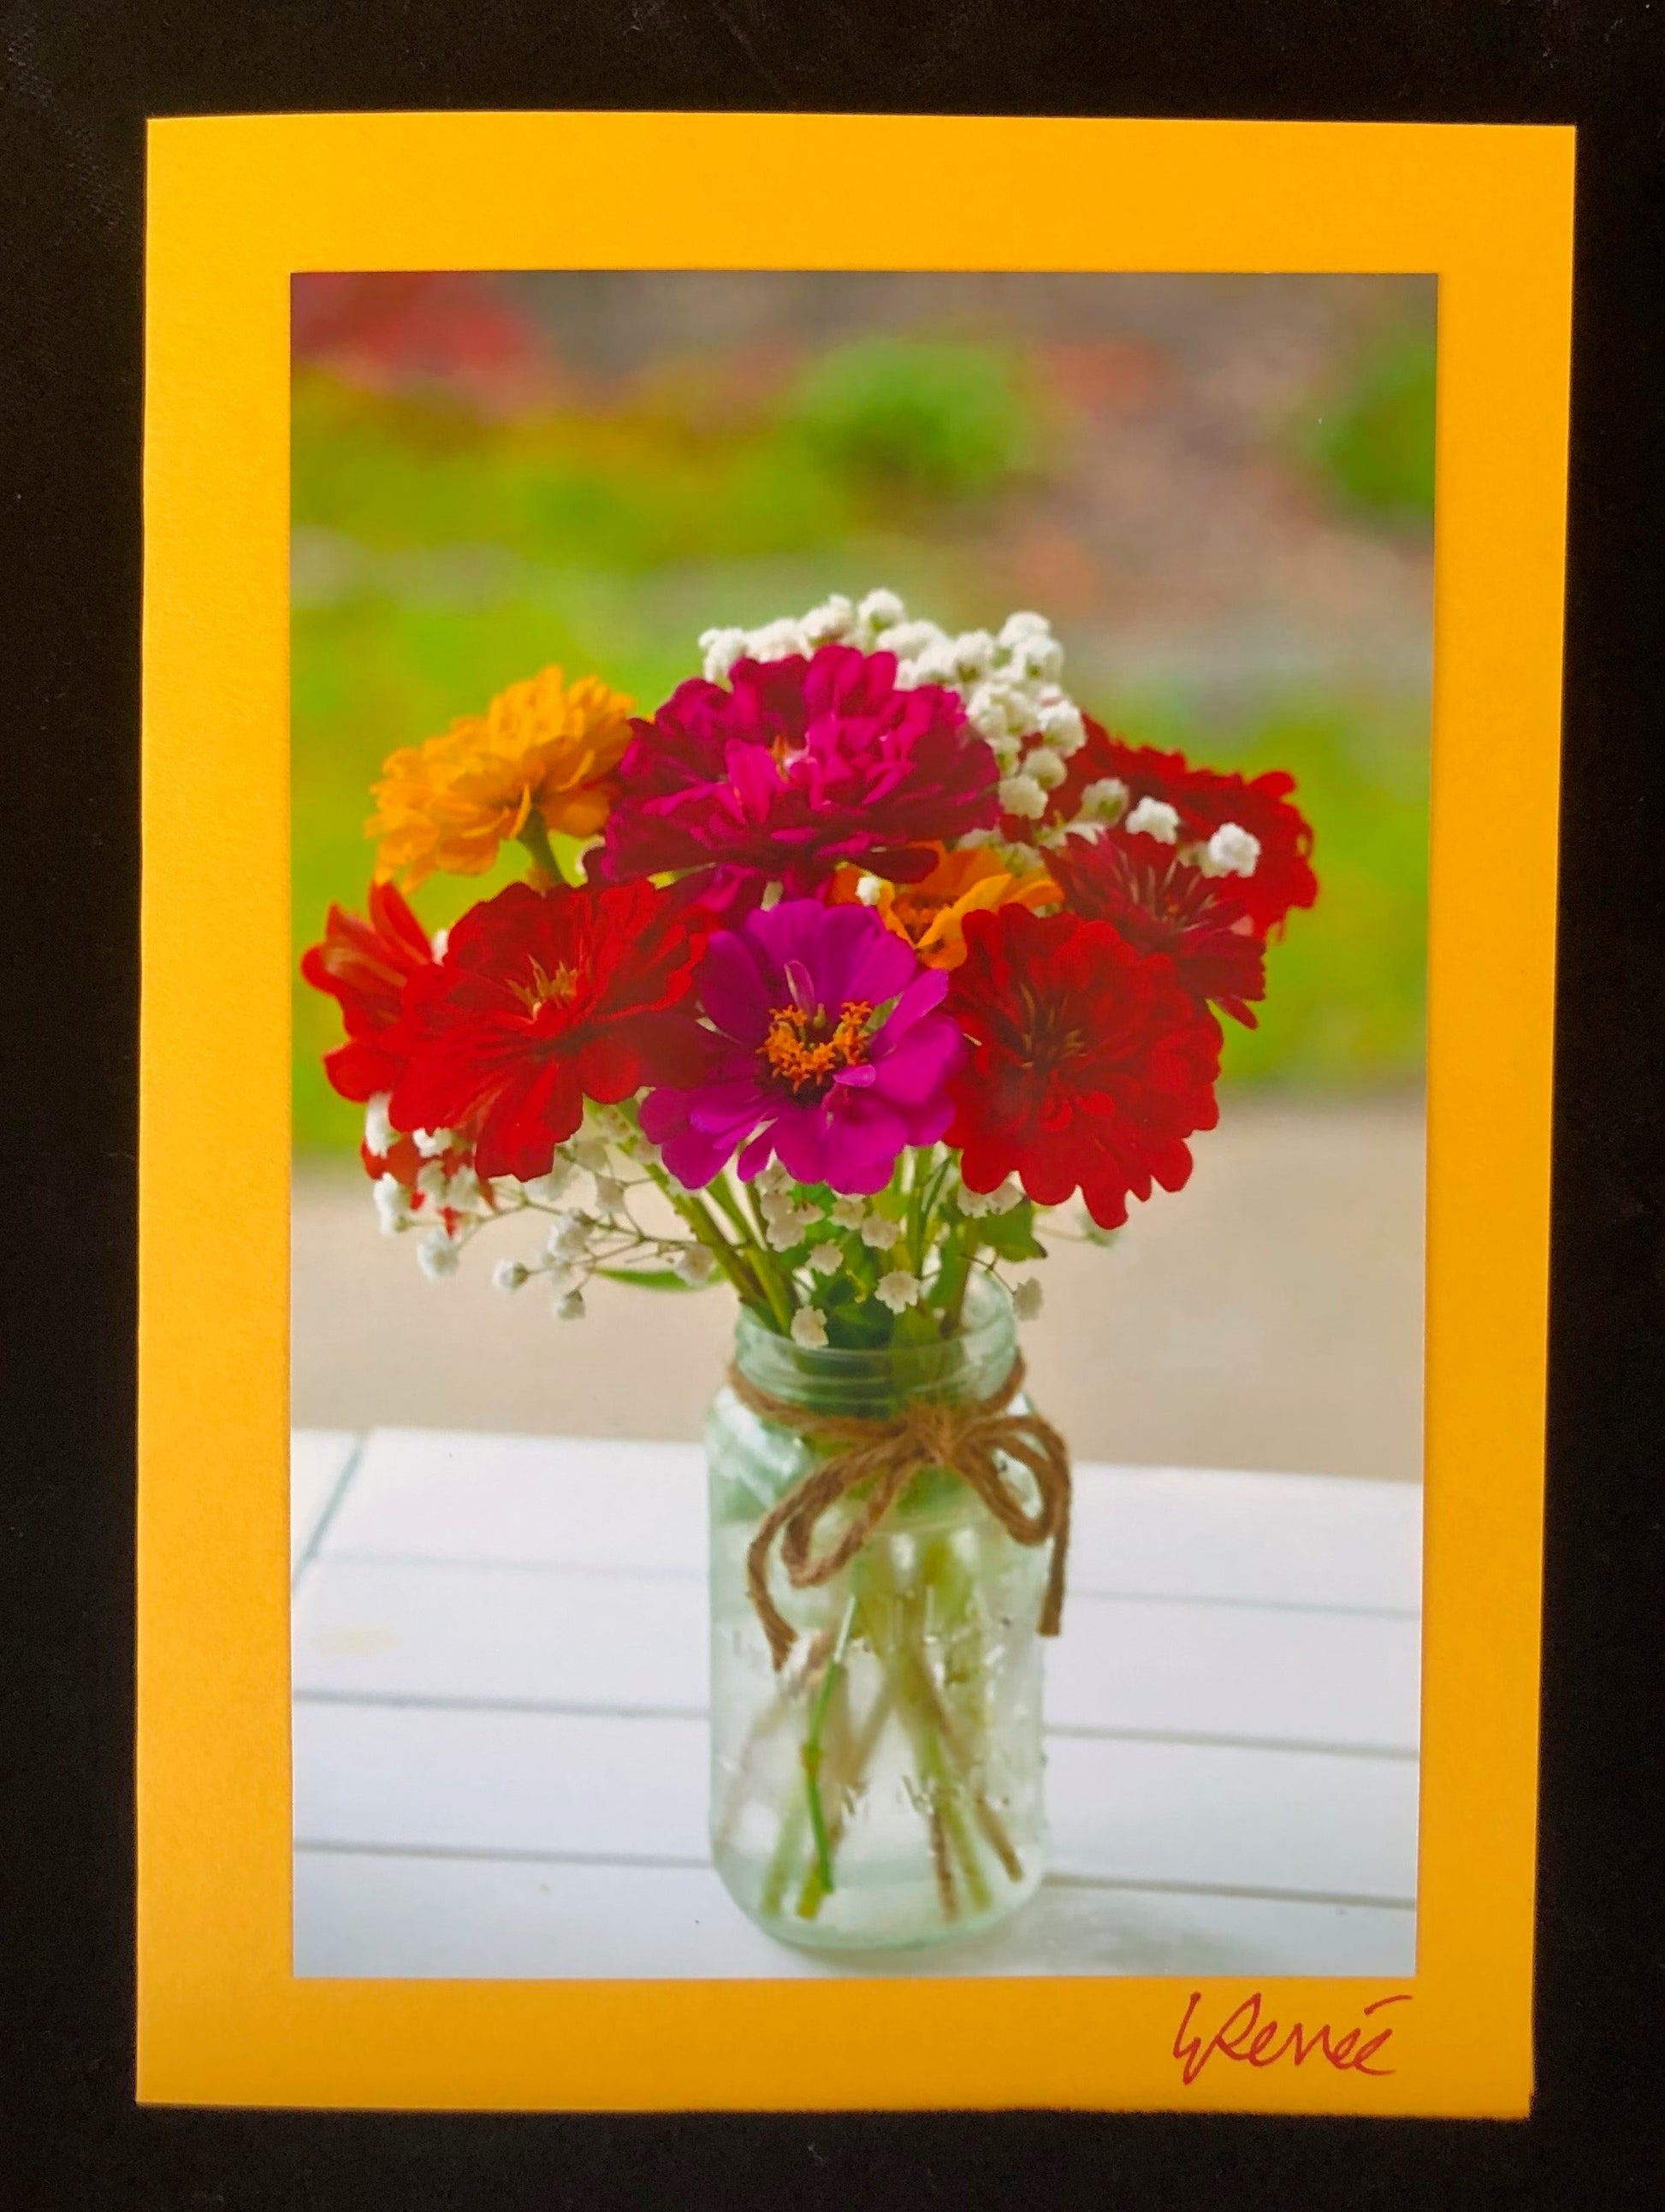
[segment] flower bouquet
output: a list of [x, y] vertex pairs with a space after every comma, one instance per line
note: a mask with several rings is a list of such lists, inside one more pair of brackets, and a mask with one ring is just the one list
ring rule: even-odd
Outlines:
[[[333, 1087], [366, 1107], [363, 1157], [385, 1231], [417, 1231], [425, 1272], [448, 1276], [475, 1236], [507, 1218], [546, 1218], [540, 1246], [496, 1266], [503, 1291], [542, 1280], [561, 1318], [579, 1319], [597, 1279], [671, 1291], [726, 1279], [741, 1304], [735, 1358], [711, 1413], [713, 1852], [730, 1893], [774, 1934], [833, 1948], [913, 1943], [1002, 1917], [1039, 1881], [1044, 1846], [1039, 1638], [1059, 1626], [1069, 1521], [1068, 1451], [1026, 1395], [1014, 1324], [1039, 1310], [1040, 1229], [1107, 1242], [1136, 1198], [1186, 1182], [1192, 1136], [1215, 1125], [1223, 1015], [1253, 1026], [1268, 938], [1317, 891], [1290, 776], [1221, 775], [1110, 735], [1066, 694], [1061, 648], [1041, 616], [1015, 614], [998, 632], [948, 635], [881, 591], [765, 627], [706, 633], [703, 667], [650, 717], [595, 677], [570, 685], [552, 668], [386, 764], [369, 830], [379, 848], [364, 917], [332, 908], [302, 973], [340, 1003], [347, 1039], [325, 1060]], [[483, 874], [510, 840], [526, 849], [527, 874], [430, 938], [402, 895], [435, 871]], [[1078, 1230], [1051, 1214], [1079, 1196]]]

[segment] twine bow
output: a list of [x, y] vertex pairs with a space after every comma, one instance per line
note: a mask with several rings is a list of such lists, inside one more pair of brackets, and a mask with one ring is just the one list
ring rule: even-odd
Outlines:
[[[1061, 1619], [1070, 1518], [1070, 1475], [1067, 1448], [1061, 1436], [1036, 1413], [1007, 1413], [1023, 1381], [1021, 1356], [999, 1389], [985, 1399], [956, 1404], [916, 1401], [898, 1418], [885, 1419], [822, 1414], [764, 1392], [731, 1365], [727, 1380], [738, 1398], [759, 1417], [788, 1427], [842, 1441], [848, 1446], [805, 1476], [778, 1501], [758, 1529], [747, 1554], [747, 1584], [778, 1671], [796, 1636], [767, 1589], [770, 1557], [778, 1535], [788, 1581], [798, 1590], [826, 1584], [870, 1540], [912, 1476], [924, 1468], [940, 1467], [960, 1476], [1015, 1540], [1028, 1547], [1053, 1540], [1049, 1575], [1039, 1623], [1040, 1635], [1057, 1635]], [[817, 1557], [811, 1549], [820, 1517], [832, 1506], [869, 1482], [871, 1486], [839, 1540]], [[1028, 1468], [1039, 1490], [1039, 1504], [1032, 1513], [1000, 1466], [1002, 1455]]]

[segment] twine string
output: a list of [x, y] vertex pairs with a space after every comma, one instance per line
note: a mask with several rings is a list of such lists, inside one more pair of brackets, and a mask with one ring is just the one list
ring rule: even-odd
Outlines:
[[[1022, 1385], [1024, 1367], [1020, 1355], [1003, 1383], [987, 1397], [959, 1404], [913, 1401], [900, 1416], [888, 1419], [823, 1414], [762, 1390], [731, 1364], [727, 1381], [739, 1400], [760, 1418], [798, 1431], [827, 1437], [846, 1446], [788, 1489], [763, 1520], [747, 1551], [747, 1586], [778, 1671], [790, 1650], [796, 1633], [777, 1607], [767, 1586], [771, 1556], [778, 1537], [781, 1561], [792, 1588], [804, 1589], [828, 1583], [872, 1540], [912, 1476], [924, 1468], [941, 1467], [964, 1480], [1015, 1541], [1033, 1547], [1051, 1540], [1052, 1550], [1038, 1632], [1054, 1637], [1060, 1626], [1070, 1523], [1070, 1472], [1067, 1447], [1059, 1433], [1037, 1413], [1007, 1411]], [[823, 1516], [863, 1486], [869, 1485], [841, 1534], [818, 1554], [813, 1547]], [[1000, 1464], [1003, 1456], [1028, 1469], [1040, 1500], [1032, 1511]]]

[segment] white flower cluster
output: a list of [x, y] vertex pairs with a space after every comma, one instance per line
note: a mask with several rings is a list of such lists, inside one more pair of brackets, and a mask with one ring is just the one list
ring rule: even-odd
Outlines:
[[1233, 873], [1247, 878], [1253, 874], [1261, 850], [1260, 842], [1251, 832], [1235, 823], [1227, 823], [1214, 832], [1198, 863], [1205, 876]]
[[778, 1160], [772, 1159], [759, 1173], [754, 1184], [768, 1244], [777, 1253], [785, 1253], [802, 1243], [807, 1231], [823, 1218], [820, 1210], [808, 1200], [801, 1202], [794, 1194], [795, 1187], [791, 1177]]
[[[1162, 844], [1177, 848], [1177, 857], [1211, 878], [1235, 874], [1246, 878], [1253, 875], [1261, 851], [1260, 841], [1241, 825], [1228, 822], [1216, 830], [1207, 842], [1179, 846], [1180, 816], [1171, 804], [1146, 796], [1127, 814], [1123, 826], [1128, 836], [1145, 835]], [[1120, 807], [1125, 807], [1128, 793], [1117, 779], [1107, 779], [1119, 794]], [[1104, 787], [1095, 785], [1089, 787], [1089, 796]]]
[[986, 1193], [973, 1193], [961, 1184], [956, 1193], [956, 1202], [961, 1215], [973, 1218], [991, 1215], [1000, 1216], [1014, 1209], [1022, 1200], [1024, 1194], [1021, 1185], [1009, 1178], [992, 1191]]
[[824, 1349], [828, 1342], [825, 1316], [819, 1309], [812, 1305], [803, 1305], [794, 1313], [790, 1326], [792, 1341], [802, 1349]]
[[[1000, 771], [998, 795], [1004, 815], [1039, 824], [1086, 735], [1082, 711], [1061, 685], [1064, 653], [1045, 616], [1028, 611], [1010, 614], [997, 635], [982, 629], [953, 635], [930, 621], [910, 617], [899, 594], [880, 588], [857, 603], [836, 594], [799, 617], [782, 617], [753, 630], [732, 627], [707, 630], [699, 637], [706, 679], [722, 683], [742, 657], [765, 663], [809, 655], [833, 641], [895, 654], [899, 688], [938, 684], [961, 696], [969, 722], [991, 745]], [[1125, 817], [1125, 830], [1173, 847], [1178, 837], [1179, 815], [1167, 802], [1145, 798], [1128, 812], [1131, 794], [1121, 779], [1106, 776], [1087, 786], [1074, 819], [1035, 830], [1034, 843], [1009, 843], [996, 829], [969, 832], [960, 845], [997, 845], [1015, 872], [1028, 872], [1071, 836], [1093, 840]], [[1207, 875], [1252, 875], [1259, 855], [1259, 843], [1245, 828], [1227, 823], [1209, 841], [1179, 854]], [[859, 894], [870, 901], [880, 895], [876, 878], [865, 878]]]
[[[692, 1287], [705, 1284], [716, 1271], [711, 1251], [677, 1238], [656, 1238], [638, 1228], [630, 1211], [629, 1166], [660, 1168], [661, 1154], [616, 1108], [587, 1103], [580, 1128], [557, 1149], [548, 1171], [534, 1178], [496, 1176], [486, 1188], [466, 1159], [448, 1175], [444, 1156], [464, 1151], [454, 1130], [410, 1133], [421, 1163], [411, 1188], [388, 1172], [374, 1180], [373, 1198], [385, 1233], [426, 1228], [418, 1247], [418, 1263], [431, 1279], [455, 1275], [462, 1248], [486, 1219], [534, 1211], [551, 1217], [542, 1251], [529, 1259], [505, 1258], [496, 1264], [491, 1279], [496, 1289], [510, 1295], [537, 1277], [554, 1293], [554, 1312], [564, 1320], [584, 1316], [583, 1290], [596, 1266], [620, 1259], [652, 1257]], [[387, 1093], [371, 1099], [366, 1115], [366, 1146], [374, 1156], [383, 1158], [400, 1137], [388, 1121]], [[595, 1195], [588, 1210], [571, 1202], [572, 1187], [580, 1175], [589, 1177]]]
[[[383, 1172], [372, 1182], [372, 1196], [382, 1234], [393, 1235], [430, 1224], [418, 1249], [418, 1262], [430, 1279], [442, 1279], [455, 1273], [465, 1223], [486, 1218], [495, 1210], [493, 1200], [467, 1161], [448, 1174], [442, 1156], [457, 1147], [454, 1131], [441, 1130], [412, 1132], [415, 1148], [422, 1163], [409, 1188], [390, 1172]], [[399, 1138], [388, 1120], [389, 1093], [375, 1093], [366, 1104], [364, 1132], [365, 1150], [376, 1158], [386, 1158]]]
[[881, 590], [871, 592], [857, 605], [841, 595], [835, 595], [800, 617], [781, 617], [758, 629], [722, 628], [707, 630], [699, 638], [706, 680], [722, 683], [742, 657], [765, 663], [810, 655], [827, 643], [848, 643], [867, 652], [875, 649], [881, 634], [904, 619], [903, 604], [894, 593]]

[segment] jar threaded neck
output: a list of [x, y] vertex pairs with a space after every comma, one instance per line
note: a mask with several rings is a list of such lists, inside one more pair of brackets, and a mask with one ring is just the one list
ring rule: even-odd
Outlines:
[[735, 1358], [740, 1372], [759, 1390], [812, 1410], [856, 1417], [885, 1418], [910, 1402], [930, 1399], [952, 1403], [992, 1394], [1009, 1375], [1016, 1353], [1015, 1321], [1009, 1297], [997, 1279], [983, 1273], [968, 1284], [962, 1328], [944, 1340], [869, 1349], [800, 1346], [743, 1309], [737, 1327]]

